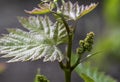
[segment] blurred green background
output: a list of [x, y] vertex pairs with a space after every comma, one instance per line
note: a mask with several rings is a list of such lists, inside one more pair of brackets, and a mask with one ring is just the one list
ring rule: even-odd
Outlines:
[[92, 61], [90, 62], [95, 62], [95, 66], [96, 65], [102, 69], [103, 70], [107, 72], [108, 74], [113, 75], [114, 78], [118, 79], [118, 82], [120, 81], [120, 0], [104, 0], [103, 3], [102, 7], [102, 11], [105, 23], [103, 32], [102, 32], [96, 40], [96, 42], [94, 46], [95, 46], [93, 50], [93, 52], [101, 50], [102, 52], [98, 55], [94, 56]]

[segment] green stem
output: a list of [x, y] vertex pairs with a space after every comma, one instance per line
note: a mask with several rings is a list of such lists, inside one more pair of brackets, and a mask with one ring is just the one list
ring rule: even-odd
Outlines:
[[72, 38], [73, 34], [71, 33], [73, 33], [70, 29], [67, 23], [62, 14], [60, 14], [60, 16], [66, 28], [68, 36], [68, 44], [67, 55], [68, 59], [67, 62], [66, 67], [67, 68], [63, 69], [65, 74], [65, 82], [71, 82], [71, 72], [72, 74], [71, 65], [71, 58], [72, 44]]
[[69, 39], [68, 44], [67, 56], [69, 59], [67, 62], [67, 67], [70, 68], [71, 68], [71, 57], [72, 45], [72, 34], [69, 34], [68, 39]]
[[71, 58], [72, 46], [72, 42], [73, 38], [72, 40], [73, 36], [73, 30], [70, 30], [69, 25], [68, 26], [67, 22], [64, 17], [61, 13], [57, 14], [59, 13], [51, 12], [59, 16], [61, 19], [66, 29], [68, 38], [68, 44], [67, 55], [68, 59], [66, 63], [66, 65], [64, 65], [61, 61], [59, 64], [60, 66], [63, 70], [65, 74], [65, 82], [71, 82], [71, 72], [72, 74], [71, 65]]
[[71, 72], [72, 74], [71, 70], [64, 70], [65, 76], [65, 82], [71, 82]]

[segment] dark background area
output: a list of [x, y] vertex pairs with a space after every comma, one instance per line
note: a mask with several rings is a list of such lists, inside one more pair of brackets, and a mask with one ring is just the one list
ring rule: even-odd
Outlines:
[[[37, 68], [40, 68], [42, 74], [46, 75], [51, 82], [64, 82], [64, 75], [60, 68], [59, 67], [58, 62], [49, 62], [43, 63], [42, 60], [36, 60], [38, 61], [30, 62], [22, 62], [12, 63], [6, 64], [6, 70], [2, 73], [0, 75], [0, 82], [33, 82], [34, 78], [34, 77], [36, 73]], [[6, 28], [19, 28], [23, 29], [23, 28], [19, 22], [18, 23], [17, 16], [30, 16], [23, 11], [26, 10], [31, 10], [41, 1], [39, 0], [0, 0], [0, 34], [7, 33]], [[81, 20], [79, 21], [74, 42], [73, 49], [75, 49], [78, 45], [79, 39], [83, 39], [88, 32], [90, 31], [94, 31], [96, 35], [96, 36], [100, 36], [105, 28], [105, 23], [102, 10], [103, 8], [103, 0], [76, 0], [80, 3], [78, 4], [89, 4], [92, 2], [99, 2], [99, 4], [97, 8], [93, 11], [87, 15], [81, 18]], [[77, 74], [73, 73], [72, 82], [77, 81], [75, 82], [80, 82], [81, 80], [78, 76]], [[6, 61], [6, 59], [0, 59], [0, 63], [2, 63]], [[73, 2], [77, 1], [75, 0], [71, 1]], [[114, 73], [113, 75], [110, 76], [114, 76]], [[118, 76], [117, 79], [119, 78]]]

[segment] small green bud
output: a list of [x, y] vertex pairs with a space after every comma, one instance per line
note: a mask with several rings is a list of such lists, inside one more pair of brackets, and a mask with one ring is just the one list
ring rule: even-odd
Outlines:
[[84, 44], [85, 51], [86, 50], [87, 51], [91, 51], [92, 47], [92, 44], [91, 44], [87, 42]]
[[94, 34], [95, 33], [92, 32], [88, 33], [85, 39], [85, 42], [89, 42], [93, 43]]
[[80, 40], [79, 43], [80, 46], [83, 46], [84, 44], [84, 40]]
[[79, 54], [85, 53], [84, 52], [84, 48], [77, 48], [76, 52]]
[[85, 48], [87, 48], [91, 45], [87, 42], [85, 42], [84, 45]]
[[94, 34], [95, 33], [91, 32], [89, 33], [88, 33], [84, 41], [84, 43], [85, 41], [84, 46], [87, 51], [91, 51], [93, 42]]
[[92, 37], [94, 37], [95, 34], [92, 32], [91, 32], [87, 34], [87, 36]]
[[92, 45], [90, 45], [87, 49], [87, 51], [91, 51], [92, 49]]
[[44, 75], [40, 75], [40, 68], [39, 70], [38, 68], [37, 73], [35, 77], [35, 81], [33, 82], [49, 82], [49, 81]]
[[36, 77], [35, 82], [49, 82], [45, 76], [41, 75], [36, 75]]
[[79, 43], [80, 47], [79, 48], [78, 47], [76, 51], [78, 54], [82, 54], [86, 51], [91, 51], [93, 43], [94, 34], [95, 33], [91, 32], [90, 33], [89, 32], [84, 40], [80, 40]]

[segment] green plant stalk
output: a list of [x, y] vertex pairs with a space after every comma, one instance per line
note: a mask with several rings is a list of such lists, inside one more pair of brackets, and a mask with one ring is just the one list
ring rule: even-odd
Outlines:
[[71, 68], [71, 57], [72, 45], [72, 34], [69, 34], [69, 37], [68, 40], [69, 38], [68, 45], [67, 55], [68, 59], [67, 64], [67, 68]]
[[72, 74], [71, 65], [71, 58], [72, 44], [72, 39], [73, 33], [70, 29], [67, 23], [62, 15], [61, 16], [62, 20], [66, 28], [68, 35], [68, 42], [67, 53], [68, 61], [67, 59], [66, 69], [63, 69], [63, 70], [65, 74], [65, 82], [71, 82], [71, 72]]
[[66, 69], [65, 71], [64, 69], [65, 77], [65, 82], [71, 82], [71, 75], [72, 71], [70, 69]]
[[65, 82], [71, 82], [71, 72], [72, 74], [71, 65], [71, 56], [72, 44], [72, 34], [70, 34], [69, 37], [68, 46], [67, 55], [68, 59], [66, 67], [66, 69], [64, 69], [65, 77]]
[[60, 18], [61, 16], [61, 19], [66, 28], [68, 37], [68, 41], [67, 54], [68, 59], [65, 67], [61, 61], [59, 64], [61, 68], [64, 72], [65, 76], [65, 82], [71, 82], [71, 72], [72, 74], [71, 65], [71, 55], [72, 47], [72, 43], [73, 31], [71, 31], [67, 23], [62, 14], [55, 13], [53, 12], [55, 14], [59, 16]]

